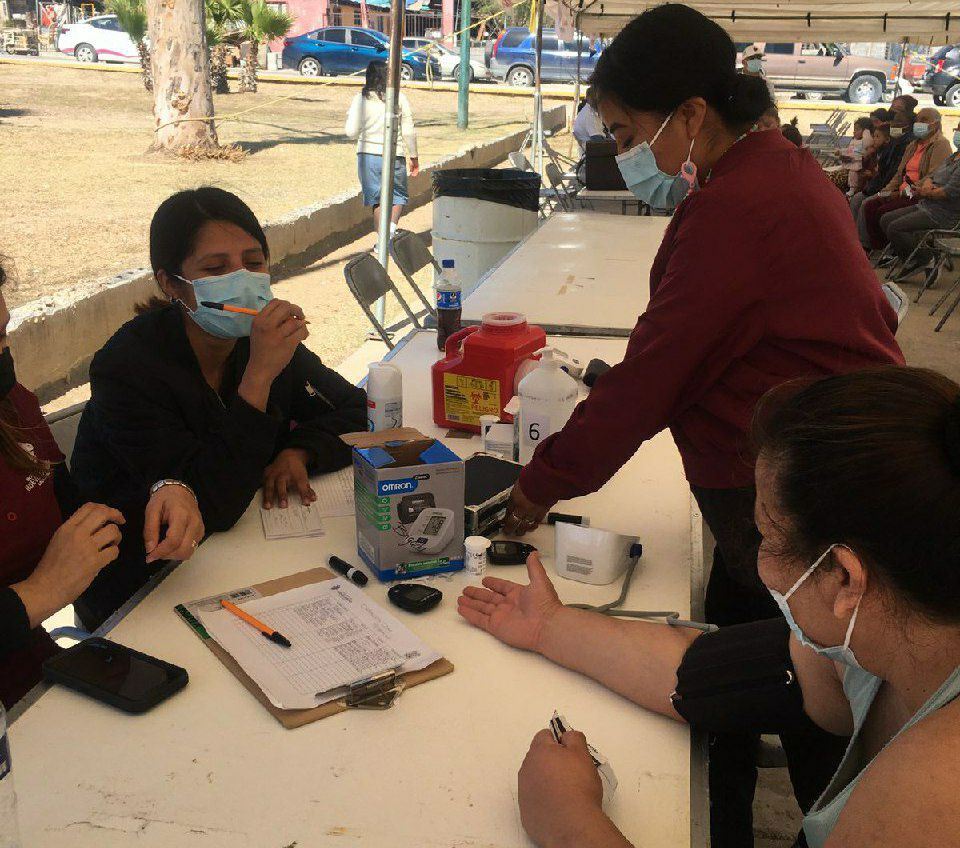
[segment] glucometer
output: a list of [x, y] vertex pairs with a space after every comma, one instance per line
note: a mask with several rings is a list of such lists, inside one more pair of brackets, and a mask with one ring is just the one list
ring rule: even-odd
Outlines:
[[408, 540], [411, 547], [420, 552], [431, 553], [438, 551], [446, 547], [453, 538], [455, 526], [453, 510], [431, 507], [423, 508], [408, 529]]
[[531, 553], [537, 550], [533, 545], [512, 541], [494, 540], [487, 550], [487, 559], [491, 564], [504, 566], [524, 564]]
[[434, 587], [415, 583], [401, 583], [391, 587], [388, 591], [388, 597], [389, 601], [403, 610], [413, 613], [422, 613], [434, 608], [439, 604], [442, 598], [442, 592]]
[[412, 524], [424, 509], [436, 507], [435, 496], [431, 491], [425, 493], [406, 495], [401, 497], [397, 505], [397, 511], [400, 522], [404, 524]]

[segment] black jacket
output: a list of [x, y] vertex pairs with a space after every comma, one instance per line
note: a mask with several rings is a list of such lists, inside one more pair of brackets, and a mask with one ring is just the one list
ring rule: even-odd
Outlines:
[[888, 184], [896, 172], [907, 146], [915, 139], [910, 128], [906, 128], [903, 136], [896, 139], [892, 139], [879, 151], [877, 161], [878, 169], [876, 175], [869, 180], [864, 187], [864, 194], [868, 197], [874, 196]]
[[78, 610], [86, 623], [95, 623], [110, 614], [141, 586], [161, 564], [146, 565], [142, 536], [144, 511], [150, 486], [160, 479], [173, 478], [186, 482], [195, 490], [207, 532], [226, 531], [241, 517], [261, 485], [264, 469], [283, 448], [302, 447], [314, 454], [310, 473], [338, 470], [351, 462], [351, 451], [338, 435], [366, 429], [366, 393], [323, 365], [317, 356], [301, 345], [271, 387], [266, 414], [250, 406], [236, 393], [249, 358], [249, 338], [239, 339], [227, 363], [220, 396], [206, 383], [187, 337], [179, 306], [171, 306], [139, 316], [123, 326], [94, 357], [90, 370], [91, 397], [80, 422], [72, 460], [72, 474], [85, 499], [106, 503], [121, 510], [126, 518], [119, 560], [103, 570], [81, 599]]

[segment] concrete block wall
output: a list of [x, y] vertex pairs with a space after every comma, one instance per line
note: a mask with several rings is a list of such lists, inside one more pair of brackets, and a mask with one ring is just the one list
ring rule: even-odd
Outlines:
[[[18, 379], [45, 402], [86, 381], [91, 358], [119, 327], [133, 316], [135, 306], [158, 292], [150, 269], [135, 269], [82, 286], [75, 286], [12, 309], [9, 341], [17, 363]], [[372, 212], [363, 206], [360, 192], [348, 192], [287, 214], [265, 225], [274, 275], [278, 278], [295, 269], [305, 267], [328, 253], [352, 242], [372, 229]], [[453, 155], [421, 170], [418, 176], [409, 180], [411, 210], [432, 200], [432, 176], [434, 171], [449, 168], [489, 167], [504, 161], [509, 153], [517, 149], [527, 133], [523, 130]], [[561, 105], [546, 111], [543, 125], [553, 131], [566, 124], [566, 107]]]

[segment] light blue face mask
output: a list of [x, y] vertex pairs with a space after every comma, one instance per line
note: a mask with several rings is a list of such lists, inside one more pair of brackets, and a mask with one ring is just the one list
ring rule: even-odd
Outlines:
[[819, 566], [837, 544], [829, 547], [807, 570], [784, 595], [775, 590], [768, 590], [780, 609], [790, 628], [801, 644], [812, 649], [817, 653], [835, 662], [839, 662], [853, 668], [861, 668], [850, 645], [852, 634], [857, 618], [860, 605], [858, 601], [850, 620], [843, 643], [841, 646], [823, 647], [810, 640], [796, 622], [789, 607], [788, 600]]
[[617, 156], [616, 161], [628, 189], [641, 201], [656, 209], [673, 210], [696, 186], [696, 167], [690, 158], [694, 144], [692, 140], [687, 160], [677, 175], [669, 175], [659, 169], [652, 147], [674, 114], [672, 111], [660, 127], [650, 143], [644, 142]]
[[246, 337], [250, 335], [253, 316], [225, 311], [202, 305], [203, 301], [260, 310], [273, 299], [270, 287], [271, 278], [268, 273], [254, 272], [241, 268], [227, 274], [202, 278], [191, 281], [177, 275], [179, 279], [191, 284], [194, 289], [197, 307], [194, 311], [184, 307], [191, 318], [200, 328], [214, 336], [225, 339]]
[[763, 60], [759, 58], [754, 58], [752, 59], [748, 59], [744, 64], [745, 68], [752, 73], [761, 73], [763, 66]]
[[927, 124], [922, 122], [918, 122], [913, 125], [913, 134], [918, 138], [924, 138], [930, 133], [930, 126]]
[[953, 143], [956, 150], [960, 152], [960, 130], [956, 130], [953, 135]]

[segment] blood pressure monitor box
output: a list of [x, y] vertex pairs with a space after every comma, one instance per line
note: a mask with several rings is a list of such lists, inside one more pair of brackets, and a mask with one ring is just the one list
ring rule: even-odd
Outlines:
[[361, 558], [383, 582], [464, 569], [464, 462], [441, 443], [408, 427], [342, 437], [353, 446], [354, 481], [358, 551]]

